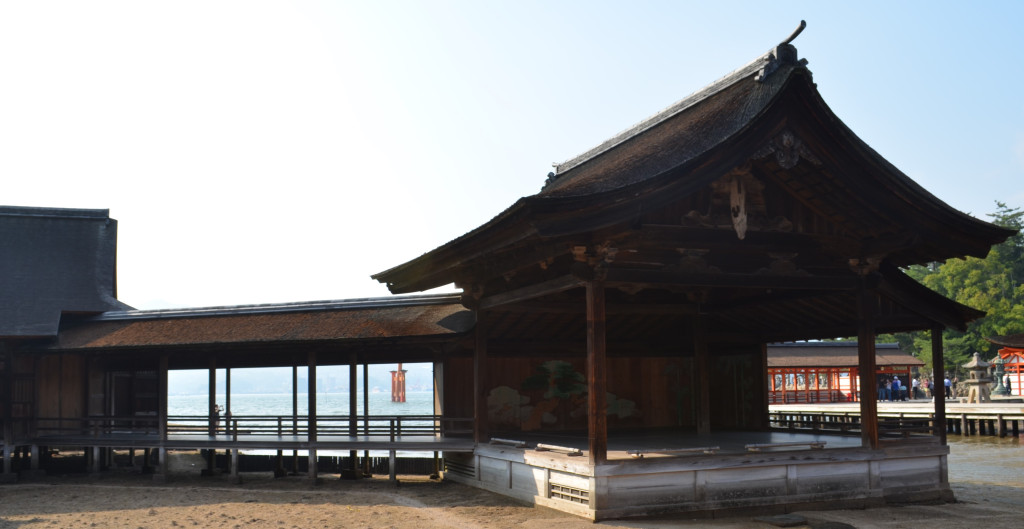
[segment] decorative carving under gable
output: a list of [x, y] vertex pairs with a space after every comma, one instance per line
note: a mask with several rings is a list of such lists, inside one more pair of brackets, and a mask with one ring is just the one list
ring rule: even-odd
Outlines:
[[799, 255], [796, 253], [769, 253], [768, 255], [772, 260], [768, 267], [757, 270], [756, 274], [761, 275], [798, 276], [806, 276], [811, 275], [805, 270], [799, 269], [795, 263], [795, 258]]
[[761, 159], [773, 154], [778, 164], [785, 169], [790, 169], [796, 166], [800, 159], [804, 159], [816, 165], [822, 165], [822, 163], [795, 134], [788, 130], [784, 130], [765, 145], [753, 154], [752, 159]]
[[784, 216], [767, 217], [764, 193], [765, 186], [753, 173], [751, 164], [747, 162], [709, 184], [711, 197], [706, 213], [699, 210], [691, 210], [680, 218], [680, 226], [718, 229], [732, 227], [742, 241], [749, 231], [791, 232], [794, 224]]
[[871, 273], [876, 272], [883, 258], [875, 256], [870, 256], [865, 258], [853, 258], [849, 259], [849, 264], [852, 271], [861, 276], [866, 276]]
[[745, 239], [748, 224], [746, 206], [746, 191], [744, 181], [744, 177], [750, 175], [749, 170], [749, 163], [745, 166], [737, 169], [727, 174], [725, 178], [729, 186], [729, 192], [730, 216], [733, 227], [736, 232], [739, 239], [741, 240]]

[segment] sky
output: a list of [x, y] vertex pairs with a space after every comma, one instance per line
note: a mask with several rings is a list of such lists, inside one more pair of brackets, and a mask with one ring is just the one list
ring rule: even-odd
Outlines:
[[845, 124], [894, 165], [950, 206], [986, 220], [998, 202], [1024, 208], [1024, 39], [1022, 2], [804, 2], [409, 1], [266, 2], [262, 1], [0, 1], [0, 205], [107, 209], [118, 222], [118, 298], [139, 309], [253, 304], [387, 296], [387, 289], [369, 276], [408, 261], [481, 225], [522, 197], [538, 193], [553, 163], [568, 160], [767, 52], [806, 20], [809, 27], [794, 41], [826, 102]]

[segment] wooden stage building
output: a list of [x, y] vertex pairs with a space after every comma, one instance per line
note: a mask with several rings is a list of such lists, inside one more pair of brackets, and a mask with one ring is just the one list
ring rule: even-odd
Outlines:
[[[97, 211], [7, 209], [0, 220], [40, 230], [72, 229], [103, 243], [41, 248], [26, 238], [18, 250], [28, 257], [6, 265], [16, 277], [83, 267], [82, 283], [35, 284], [50, 295], [41, 297], [19, 286], [1, 294], [8, 319], [1, 322], [4, 476], [13, 475], [12, 453], [30, 452], [29, 466], [37, 465], [40, 446], [130, 446], [163, 452], [173, 447], [361, 450], [419, 441], [444, 452], [445, 478], [594, 519], [672, 512], [752, 508], [777, 510], [947, 498], [944, 401], [937, 401], [932, 429], [879, 423], [875, 399], [861, 399], [858, 427], [839, 433], [773, 432], [768, 403], [767, 343], [857, 336], [859, 387], [874, 386], [877, 333], [932, 330], [934, 372], [944, 372], [941, 330], [959, 328], [984, 314], [945, 298], [906, 277], [901, 267], [968, 255], [980, 257], [1013, 233], [954, 210], [921, 188], [852, 133], [829, 109], [789, 39], [764, 55], [580, 156], [559, 165], [536, 195], [522, 198], [488, 222], [438, 248], [374, 276], [395, 294], [412, 294], [454, 283], [463, 292], [457, 296], [429, 296], [170, 311], [131, 311], [116, 302], [111, 231], [115, 221]], [[306, 417], [240, 419], [227, 435], [212, 431], [213, 414], [183, 422], [167, 416], [168, 370], [290, 366], [314, 382], [318, 365], [349, 365], [353, 381], [360, 365], [430, 362], [435, 366], [435, 414], [418, 425], [417, 441], [356, 413], [355, 401], [345, 417], [318, 417], [313, 396]]]

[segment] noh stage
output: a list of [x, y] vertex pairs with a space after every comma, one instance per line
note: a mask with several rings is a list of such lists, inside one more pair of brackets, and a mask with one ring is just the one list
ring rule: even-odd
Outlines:
[[927, 424], [879, 424], [875, 398], [859, 399], [860, 421], [855, 428], [814, 438], [774, 434], [769, 412], [767, 347], [770, 343], [855, 337], [857, 388], [876, 388], [876, 335], [880, 333], [931, 330], [935, 373], [944, 373], [941, 330], [963, 327], [984, 314], [934, 293], [905, 275], [901, 268], [963, 256], [982, 256], [1013, 232], [961, 214], [935, 198], [865, 144], [830, 111], [792, 41], [796, 34], [758, 58], [579, 156], [557, 165], [537, 194], [520, 199], [490, 221], [417, 258], [373, 276], [395, 293], [412, 293], [454, 283], [477, 320], [472, 333], [446, 353], [440, 406], [447, 415], [474, 417], [475, 453], [446, 457], [449, 478], [593, 519], [682, 511], [713, 511], [736, 508], [791, 509], [841, 501], [854, 505], [947, 498], [944, 402], [936, 401], [934, 419]]
[[[593, 519], [749, 508], [768, 510], [948, 499], [945, 403], [939, 398], [928, 421], [879, 420], [875, 398], [859, 399], [859, 421], [782, 433], [769, 408], [768, 344], [856, 337], [856, 389], [876, 387], [878, 333], [930, 330], [934, 373], [944, 373], [942, 329], [961, 329], [984, 313], [945, 298], [907, 277], [904, 267], [966, 256], [980, 257], [1014, 233], [958, 212], [928, 193], [857, 137], [828, 107], [792, 42], [796, 34], [753, 61], [590, 150], [555, 167], [537, 194], [522, 198], [488, 222], [423, 255], [373, 276], [395, 294], [411, 294], [454, 284], [461, 294], [137, 312], [116, 300], [116, 224], [105, 211], [0, 208], [0, 228], [10, 242], [4, 277], [19, 280], [0, 292], [0, 386], [4, 459], [0, 480], [15, 481], [15, 465], [38, 471], [41, 447], [78, 445], [92, 455], [91, 469], [101, 471], [111, 448], [152, 448], [162, 457], [172, 448], [309, 450], [309, 477], [317, 479], [315, 450], [349, 450], [352, 476], [357, 450], [444, 450], [447, 478]], [[433, 365], [434, 408], [422, 431], [407, 438], [358, 411], [354, 396], [343, 418], [317, 414], [317, 366], [349, 366], [349, 388], [356, 388], [358, 367], [412, 362]], [[233, 369], [290, 366], [293, 414], [283, 418], [233, 416], [229, 432], [218, 430], [215, 371]], [[168, 371], [182, 369], [209, 371], [209, 413], [185, 419], [168, 416]], [[307, 380], [305, 412], [298, 412], [299, 371]], [[397, 369], [395, 399], [402, 393]]]

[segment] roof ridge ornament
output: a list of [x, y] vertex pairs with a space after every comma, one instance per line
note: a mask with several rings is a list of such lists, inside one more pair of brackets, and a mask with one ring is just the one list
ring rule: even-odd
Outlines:
[[802, 19], [797, 29], [786, 39], [780, 43], [780, 46], [787, 45], [791, 44], [792, 41], [799, 36], [806, 27], [806, 22]]
[[763, 82], [783, 64], [787, 63], [803, 65], [807, 64], [806, 59], [798, 59], [796, 48], [790, 43], [799, 36], [806, 27], [806, 22], [801, 20], [799, 26], [794, 30], [792, 34], [764, 56], [764, 65], [755, 77], [755, 82]]

